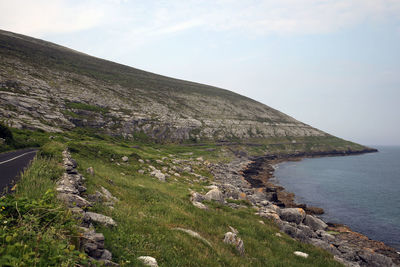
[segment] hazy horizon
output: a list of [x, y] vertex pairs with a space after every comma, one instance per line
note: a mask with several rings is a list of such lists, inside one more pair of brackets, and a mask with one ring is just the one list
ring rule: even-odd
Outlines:
[[389, 145], [400, 145], [400, 108], [398, 103], [400, 93], [400, 2], [392, 0], [319, 1], [314, 0], [251, 1], [246, 3], [234, 0], [204, 1], [154, 1], [150, 2], [109, 0], [99, 1], [51, 1], [41, 0], [33, 2], [16, 0], [18, 1], [0, 3], [3, 14], [0, 18], [0, 28], [53, 42], [95, 56], [163, 75], [224, 88], [246, 96], [272, 107], [314, 127], [344, 139], [370, 146]]

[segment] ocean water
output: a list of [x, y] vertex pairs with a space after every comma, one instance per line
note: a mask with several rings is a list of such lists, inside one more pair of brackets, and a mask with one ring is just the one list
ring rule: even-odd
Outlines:
[[352, 229], [365, 235], [372, 239], [382, 241], [400, 251], [400, 147], [378, 146], [380, 152], [353, 156], [304, 159], [298, 162], [287, 162], [279, 164], [275, 172], [276, 182], [284, 187], [288, 191], [295, 193], [297, 202], [325, 209], [325, 214], [321, 216], [325, 221], [330, 222], [346, 224]]

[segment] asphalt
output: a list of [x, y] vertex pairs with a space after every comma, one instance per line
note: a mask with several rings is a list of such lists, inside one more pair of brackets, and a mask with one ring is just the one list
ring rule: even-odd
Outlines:
[[28, 166], [31, 161], [35, 156], [37, 152], [37, 149], [25, 149], [6, 153], [0, 153], [0, 195], [12, 186], [20, 175], [23, 170]]

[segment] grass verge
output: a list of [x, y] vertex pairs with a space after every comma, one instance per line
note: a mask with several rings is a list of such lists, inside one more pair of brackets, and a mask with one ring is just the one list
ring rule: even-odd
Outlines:
[[63, 147], [62, 144], [52, 142], [43, 147], [28, 169], [23, 173], [20, 181], [17, 185], [15, 194], [11, 194], [0, 198], [0, 266], [65, 266], [88, 265], [87, 256], [79, 250], [79, 235], [77, 222], [72, 216], [57, 200], [55, 196], [55, 183], [62, 173], [59, 155]]

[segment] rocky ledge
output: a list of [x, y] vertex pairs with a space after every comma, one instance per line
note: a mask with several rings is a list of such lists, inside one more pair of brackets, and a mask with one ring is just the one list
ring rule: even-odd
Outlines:
[[[233, 208], [249, 208], [241, 203], [248, 203], [256, 210], [256, 214], [263, 218], [271, 220], [279, 227], [280, 231], [302, 242], [308, 243], [324, 249], [331, 253], [337, 261], [347, 266], [400, 266], [400, 256], [397, 251], [381, 242], [372, 240], [363, 235], [352, 231], [346, 226], [326, 223], [315, 215], [324, 211], [315, 207], [308, 207], [303, 204], [298, 204], [293, 201], [295, 194], [285, 193], [283, 188], [272, 184], [268, 181], [273, 175], [273, 164], [287, 159], [296, 159], [306, 155], [299, 152], [300, 157], [291, 155], [287, 157], [271, 155], [250, 159], [246, 157], [239, 157], [227, 164], [208, 164], [209, 169], [213, 173], [215, 181], [212, 186], [208, 186], [209, 192], [204, 195], [195, 192], [191, 192], [191, 200], [194, 206], [207, 210], [207, 206], [201, 203], [205, 200], [217, 201]], [[315, 156], [337, 155], [334, 153], [321, 153]], [[301, 252], [296, 251], [295, 254], [302, 257], [309, 257]], [[276, 233], [276, 237], [280, 237], [281, 233]], [[367, 153], [375, 150], [368, 150]]]

